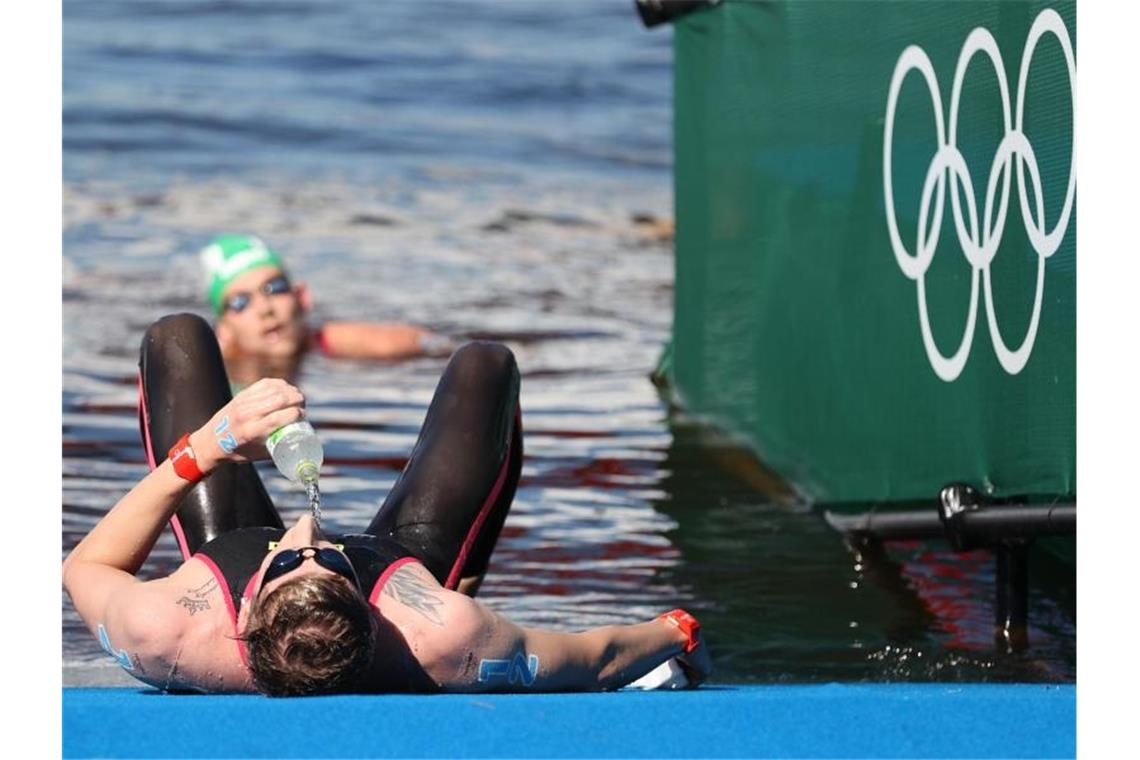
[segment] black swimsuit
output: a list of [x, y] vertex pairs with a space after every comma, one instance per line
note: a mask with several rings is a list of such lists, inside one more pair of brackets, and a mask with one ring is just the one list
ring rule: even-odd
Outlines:
[[[284, 533], [283, 529], [269, 528], [242, 528], [222, 535], [201, 546], [194, 557], [208, 564], [227, 589], [235, 612], [240, 613], [244, 601], [251, 597], [261, 563]], [[396, 568], [405, 563], [400, 560], [419, 561], [410, 551], [394, 540], [363, 534], [347, 534], [328, 537], [329, 541], [340, 545], [350, 561], [361, 583], [361, 587], [371, 601], [375, 601], [383, 587], [384, 583]]]
[[[193, 556], [209, 568], [217, 582], [226, 592], [225, 599], [227, 610], [236, 632], [242, 605], [254, 595], [259, 577], [259, 568], [265, 556], [286, 532], [279, 528], [260, 527], [256, 528], [242, 528], [227, 532], [203, 544]], [[384, 586], [394, 572], [405, 564], [419, 561], [411, 552], [394, 540], [365, 534], [348, 534], [328, 537], [330, 541], [340, 545], [350, 561], [370, 602], [375, 605]], [[238, 649], [243, 663], [248, 664], [248, 652], [243, 640], [237, 639]]]
[[[512, 352], [500, 344], [474, 341], [454, 352], [437, 386], [418, 439], [403, 472], [363, 534], [344, 535], [341, 541], [373, 602], [395, 567], [411, 561], [421, 562], [445, 588], [456, 589], [461, 578], [484, 574], [517, 487], [522, 465], [521, 413], [518, 406], [519, 376]], [[182, 434], [201, 427], [233, 397], [217, 343], [211, 327], [196, 315], [180, 314], [163, 318], [147, 329], [140, 352], [139, 403], [140, 430], [150, 468], [155, 468]], [[279, 538], [285, 527], [252, 464], [223, 463], [189, 492], [170, 521], [184, 559], [195, 556], [207, 563], [225, 588], [235, 631], [242, 599], [272, 540]]]

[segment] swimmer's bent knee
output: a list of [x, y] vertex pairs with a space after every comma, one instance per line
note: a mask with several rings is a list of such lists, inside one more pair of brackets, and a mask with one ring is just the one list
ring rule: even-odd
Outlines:
[[195, 314], [181, 313], [162, 317], [151, 325], [144, 335], [142, 346], [144, 351], [162, 350], [183, 353], [192, 347], [201, 346], [203, 342], [207, 345], [216, 341], [212, 328], [205, 320]]
[[498, 375], [504, 380], [517, 380], [518, 374], [517, 365], [512, 351], [504, 344], [487, 341], [473, 341], [462, 346], [453, 355], [449, 363], [449, 370], [466, 375], [482, 375], [487, 374]]

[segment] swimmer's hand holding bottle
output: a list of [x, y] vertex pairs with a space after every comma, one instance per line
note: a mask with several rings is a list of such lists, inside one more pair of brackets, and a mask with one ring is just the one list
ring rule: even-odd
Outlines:
[[[219, 460], [246, 462], [260, 460], [267, 453], [281, 473], [291, 481], [299, 483], [308, 490], [316, 487], [323, 460], [323, 448], [312, 425], [304, 419], [304, 397], [298, 388], [279, 378], [262, 378], [241, 390], [195, 433], [199, 448], [208, 456], [217, 450]], [[203, 444], [202, 437], [214, 439], [217, 448]]]

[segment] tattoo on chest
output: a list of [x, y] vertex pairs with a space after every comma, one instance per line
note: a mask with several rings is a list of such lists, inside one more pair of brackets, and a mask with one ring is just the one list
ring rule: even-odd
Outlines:
[[211, 608], [209, 601], [208, 596], [218, 589], [218, 584], [216, 578], [212, 578], [197, 588], [187, 590], [187, 594], [178, 599], [176, 603], [188, 610], [191, 616], [201, 611], [207, 610]]
[[401, 568], [394, 573], [385, 585], [383, 593], [395, 599], [406, 606], [417, 611], [436, 626], [443, 627], [443, 622], [438, 609], [443, 603], [436, 590], [416, 575], [414, 571]]
[[198, 612], [210, 609], [209, 601], [202, 599], [196, 599], [185, 596], [178, 599], [176, 603], [188, 610], [191, 616]]

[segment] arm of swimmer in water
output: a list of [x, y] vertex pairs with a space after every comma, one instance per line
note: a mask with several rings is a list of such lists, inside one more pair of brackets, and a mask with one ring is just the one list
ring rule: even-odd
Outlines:
[[[581, 691], [615, 689], [627, 685], [674, 656], [684, 663], [693, 685], [703, 681], [712, 668], [704, 642], [688, 654], [683, 652], [687, 637], [674, 626], [660, 620], [630, 625], [601, 627], [578, 633], [566, 633], [520, 627], [467, 596], [441, 588], [423, 567], [412, 564], [398, 569], [385, 587], [385, 596], [396, 597], [416, 625], [414, 648], [426, 672], [446, 691]], [[402, 574], [417, 580], [419, 589], [414, 598], [401, 599], [389, 590]], [[390, 619], [401, 612], [381, 608]]]
[[427, 355], [447, 355], [454, 346], [449, 339], [413, 325], [397, 323], [372, 323], [336, 321], [324, 324], [321, 329], [322, 348], [330, 355], [335, 357], [365, 359], [396, 359]]

